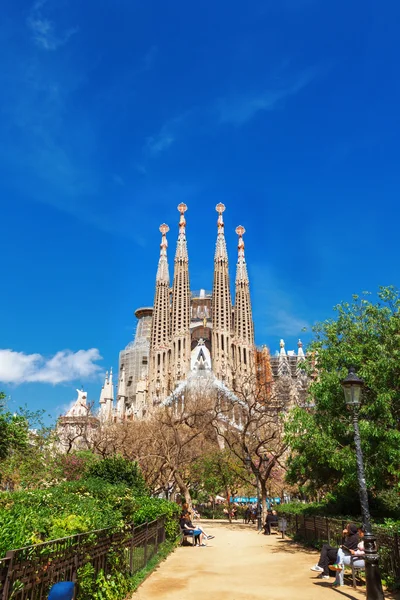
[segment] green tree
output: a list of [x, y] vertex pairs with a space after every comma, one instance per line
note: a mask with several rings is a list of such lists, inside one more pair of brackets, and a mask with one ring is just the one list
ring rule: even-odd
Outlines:
[[3, 405], [0, 411], [0, 486], [4, 489], [13, 490], [21, 488], [25, 489], [39, 487], [44, 483], [48, 483], [54, 480], [53, 474], [55, 461], [51, 429], [44, 426], [42, 421], [43, 411], [32, 412], [24, 408], [18, 409], [18, 413], [12, 414]]
[[358, 500], [355, 451], [351, 416], [347, 410], [340, 382], [347, 374], [348, 367], [353, 365], [365, 384], [360, 415], [360, 427], [368, 488], [373, 496], [396, 486], [399, 490], [400, 458], [400, 294], [394, 287], [380, 287], [377, 302], [372, 302], [366, 292], [360, 296], [354, 295], [351, 303], [343, 302], [335, 307], [336, 317], [317, 324], [313, 329], [315, 337], [310, 347], [305, 366], [312, 380], [309, 390], [309, 407], [297, 407], [292, 410], [286, 424], [286, 437], [291, 449], [288, 465], [288, 480], [297, 483], [314, 496], [328, 492], [344, 495]]
[[27, 446], [28, 440], [29, 423], [25, 416], [20, 414], [13, 414], [6, 410], [5, 399], [5, 394], [0, 391], [0, 460], [5, 459], [12, 450], [22, 448]]
[[236, 494], [238, 489], [246, 479], [246, 474], [244, 470], [243, 465], [229, 450], [214, 450], [200, 457], [192, 466], [190, 471], [192, 487], [196, 487], [198, 491], [204, 491], [209, 498], [211, 496], [215, 501], [215, 496], [222, 494], [227, 498]]
[[121, 456], [117, 455], [93, 463], [88, 469], [88, 476], [98, 478], [113, 484], [123, 483], [130, 488], [135, 490], [137, 494], [143, 494], [147, 491], [143, 476], [137, 462], [126, 459]]

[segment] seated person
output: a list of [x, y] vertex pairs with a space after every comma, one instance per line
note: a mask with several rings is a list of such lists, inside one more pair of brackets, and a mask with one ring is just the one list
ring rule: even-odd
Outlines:
[[[362, 539], [364, 535], [364, 527], [358, 527], [358, 534], [361, 539], [357, 546], [357, 550], [347, 549], [347, 546], [343, 545], [338, 550], [336, 563], [328, 568], [336, 571], [336, 578], [333, 587], [340, 587], [344, 585], [344, 566], [349, 565], [353, 562], [354, 566], [362, 569], [365, 565], [364, 557], [365, 559], [364, 543]], [[352, 557], [360, 557], [356, 560], [351, 560]]]
[[[330, 546], [329, 544], [324, 544], [321, 551], [320, 558], [317, 564], [310, 568], [312, 570], [320, 573], [319, 577], [325, 579], [329, 579], [329, 564], [334, 564], [337, 558], [338, 548]], [[356, 524], [348, 523], [343, 531], [343, 535], [345, 538], [344, 545], [350, 550], [357, 550], [357, 546], [359, 542], [358, 529]]]
[[190, 519], [189, 513], [185, 513], [180, 520], [180, 526], [182, 531], [184, 535], [193, 535], [195, 540], [195, 545], [206, 546], [203, 539], [211, 539], [215, 536], [210, 536], [206, 535], [202, 529], [194, 526]]
[[180, 519], [181, 519], [186, 515], [188, 515], [188, 518], [190, 522], [190, 526], [195, 528], [201, 531], [204, 535], [206, 539], [214, 539], [215, 536], [210, 535], [206, 534], [206, 533], [202, 527], [198, 526], [195, 527], [191, 521], [191, 518], [195, 519], [196, 518], [200, 518], [200, 516], [196, 511], [194, 507], [192, 507], [193, 513], [193, 515], [189, 509], [189, 505], [185, 502], [182, 506], [182, 510], [181, 512]]
[[264, 534], [266, 535], [270, 535], [271, 533], [271, 525], [276, 525], [278, 522], [278, 516], [276, 512], [269, 509], [267, 512], [267, 515], [266, 520], [264, 526]]

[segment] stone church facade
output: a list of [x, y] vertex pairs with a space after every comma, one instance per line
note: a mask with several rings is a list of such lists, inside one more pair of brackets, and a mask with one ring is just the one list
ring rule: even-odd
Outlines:
[[254, 377], [272, 389], [278, 382], [283, 393], [298, 401], [306, 394], [307, 382], [300, 365], [305, 357], [300, 339], [297, 352], [287, 352], [282, 339], [278, 355], [271, 357], [266, 346], [259, 348], [255, 346], [249, 278], [245, 256], [244, 227], [238, 225], [236, 232], [238, 239], [234, 295], [232, 299], [223, 216], [226, 207], [220, 203], [215, 207], [218, 214], [212, 290], [193, 291], [190, 287], [189, 262], [186, 233], [186, 204], [178, 205], [179, 214], [178, 235], [174, 257], [173, 276], [171, 281], [167, 251], [169, 226], [165, 224], [160, 225], [161, 240], [153, 306], [139, 308], [135, 311], [137, 326], [134, 340], [120, 353], [118, 378], [115, 403], [112, 373], [107, 374], [101, 393], [99, 418], [103, 421], [120, 421], [146, 417], [155, 407], [168, 402], [200, 373], [208, 372], [217, 386], [234, 392], [248, 377]]

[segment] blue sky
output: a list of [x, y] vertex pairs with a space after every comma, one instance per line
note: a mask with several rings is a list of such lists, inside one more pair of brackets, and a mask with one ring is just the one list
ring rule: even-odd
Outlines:
[[400, 14], [399, 2], [296, 0], [237, 2], [221, 0], [206, 3], [112, 0], [4, 0], [0, 28], [0, 198], [2, 221], [2, 292], [0, 300], [0, 385], [11, 398], [10, 407], [26, 404], [32, 409], [43, 407], [54, 417], [75, 398], [75, 388], [83, 384], [97, 402], [103, 371], [118, 364], [118, 353], [132, 338], [135, 307], [152, 304], [160, 238], [159, 224], [169, 223], [169, 256], [172, 263], [178, 223], [177, 203], [187, 202], [187, 229], [192, 289], [211, 288], [216, 225], [215, 203], [224, 201], [227, 240], [233, 274], [236, 255], [235, 226], [243, 223], [252, 289], [257, 343], [267, 343], [274, 353], [282, 336], [293, 349], [303, 327], [330, 316], [333, 305], [363, 290], [375, 291], [379, 285], [399, 284], [399, 112], [400, 98], [398, 25]]

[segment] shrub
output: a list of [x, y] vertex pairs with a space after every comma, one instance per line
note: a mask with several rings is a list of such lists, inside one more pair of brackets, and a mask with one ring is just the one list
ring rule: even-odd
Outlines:
[[103, 459], [91, 465], [88, 470], [88, 476], [98, 478], [112, 484], [124, 483], [127, 486], [135, 490], [137, 494], [142, 495], [147, 491], [145, 482], [137, 462], [128, 460], [120, 456], [114, 456], [112, 457]]
[[98, 457], [91, 452], [87, 451], [79, 451], [68, 454], [62, 454], [57, 457], [59, 476], [67, 481], [72, 481], [84, 479], [90, 469], [91, 466], [98, 461]]
[[7, 492], [0, 493], [0, 558], [9, 550], [49, 540], [97, 529], [112, 527], [118, 529], [128, 522], [138, 524], [153, 520], [162, 515], [166, 514], [166, 532], [168, 539], [173, 539], [176, 534], [177, 518], [179, 507], [174, 503], [161, 499], [135, 495], [135, 491], [121, 483], [114, 485], [97, 478], [68, 482], [43, 490], [23, 491], [11, 493]]

